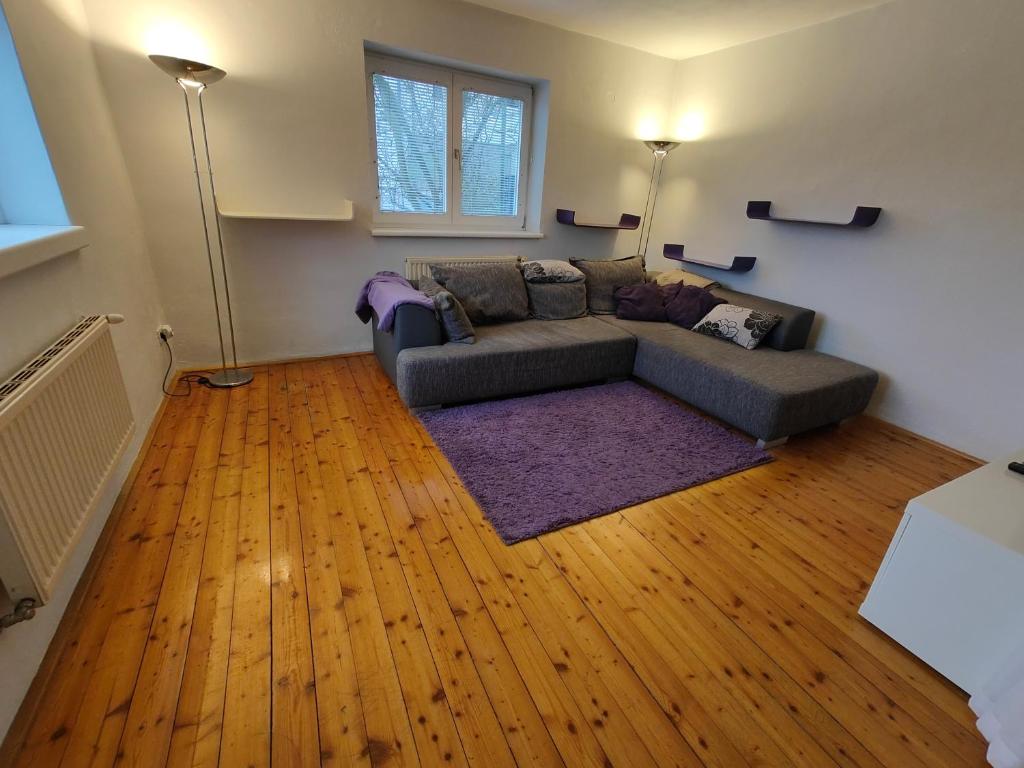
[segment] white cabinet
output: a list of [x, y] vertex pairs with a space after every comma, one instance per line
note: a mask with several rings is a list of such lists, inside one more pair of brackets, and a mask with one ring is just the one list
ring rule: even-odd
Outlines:
[[1024, 461], [1024, 452], [985, 466], [910, 501], [860, 611], [861, 615], [968, 693], [974, 693], [1014, 649], [1024, 646], [1024, 477], [1006, 469], [1010, 461]]

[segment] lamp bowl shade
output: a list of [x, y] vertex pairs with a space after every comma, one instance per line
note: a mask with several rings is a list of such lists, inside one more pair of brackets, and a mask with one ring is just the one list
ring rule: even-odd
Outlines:
[[186, 59], [164, 55], [150, 55], [149, 59], [164, 72], [177, 80], [191, 81], [206, 86], [216, 83], [226, 76], [226, 72], [211, 65]]
[[647, 140], [643, 143], [656, 154], [666, 154], [679, 146], [680, 142], [668, 140]]

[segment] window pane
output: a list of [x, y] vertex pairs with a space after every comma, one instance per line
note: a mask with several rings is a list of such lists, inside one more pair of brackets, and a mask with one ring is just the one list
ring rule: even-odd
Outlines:
[[462, 173], [461, 214], [474, 216], [516, 216], [518, 208], [518, 194], [524, 105], [521, 100], [465, 90], [463, 97], [461, 175]]
[[373, 86], [380, 208], [382, 212], [440, 214], [446, 213], [447, 129], [447, 108], [448, 90], [445, 86], [378, 74], [372, 76]]

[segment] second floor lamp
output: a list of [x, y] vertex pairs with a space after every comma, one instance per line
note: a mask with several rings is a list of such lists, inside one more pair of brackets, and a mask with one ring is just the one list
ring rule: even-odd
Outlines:
[[653, 157], [651, 177], [648, 194], [640, 230], [640, 239], [638, 249], [638, 253], [641, 257], [643, 265], [646, 269], [646, 257], [662, 169], [664, 160], [667, 154], [679, 146], [679, 142], [668, 140], [647, 140], [643, 143], [652, 151]]
[[[211, 282], [222, 366], [221, 370], [207, 377], [210, 387], [227, 388], [245, 385], [253, 381], [253, 373], [238, 368], [230, 293], [212, 166], [208, 142], [203, 99], [203, 94], [207, 87], [226, 77], [225, 71], [204, 63], [165, 55], [149, 55], [150, 60], [164, 72], [174, 78], [183, 91], [195, 174]], [[228, 367], [212, 243], [204, 188], [200, 166], [190, 98], [193, 93], [198, 104], [202, 144], [208, 176], [220, 269], [222, 278], [231, 352], [232, 366]]]

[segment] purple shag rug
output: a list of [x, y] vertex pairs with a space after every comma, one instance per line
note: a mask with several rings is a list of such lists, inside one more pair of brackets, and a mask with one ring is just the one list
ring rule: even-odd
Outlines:
[[743, 439], [635, 383], [629, 381], [481, 403], [422, 413], [420, 419], [503, 540], [510, 544], [768, 462], [771, 456]]

